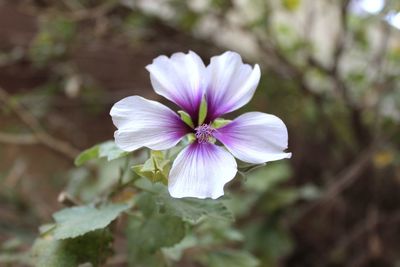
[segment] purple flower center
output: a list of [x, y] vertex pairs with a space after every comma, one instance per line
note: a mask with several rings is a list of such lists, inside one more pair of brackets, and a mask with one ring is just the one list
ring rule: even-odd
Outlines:
[[216, 130], [207, 124], [204, 124], [195, 128], [195, 135], [199, 143], [206, 143], [210, 141], [213, 137], [213, 132]]

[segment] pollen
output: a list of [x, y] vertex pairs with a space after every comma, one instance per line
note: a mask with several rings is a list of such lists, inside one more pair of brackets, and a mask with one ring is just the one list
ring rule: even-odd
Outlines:
[[213, 132], [216, 130], [207, 124], [204, 124], [195, 128], [195, 136], [199, 143], [205, 143], [210, 142], [213, 138]]

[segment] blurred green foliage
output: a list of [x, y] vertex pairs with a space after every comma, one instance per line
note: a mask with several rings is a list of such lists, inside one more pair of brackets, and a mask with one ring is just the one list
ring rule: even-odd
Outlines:
[[45, 66], [50, 60], [54, 60], [63, 56], [67, 52], [68, 46], [74, 36], [76, 29], [76, 24], [68, 19], [60, 17], [45, 17], [39, 26], [39, 32], [33, 41], [31, 45], [30, 51], [30, 58], [32, 59], [33, 63], [39, 66]]

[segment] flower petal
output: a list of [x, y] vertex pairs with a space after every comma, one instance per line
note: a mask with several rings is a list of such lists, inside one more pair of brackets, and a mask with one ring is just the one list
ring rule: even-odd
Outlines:
[[214, 137], [224, 144], [227, 149], [237, 158], [243, 161], [257, 164], [291, 157], [291, 153], [284, 152], [288, 144], [288, 134], [287, 129], [283, 121], [276, 116], [259, 112], [251, 112], [241, 115], [230, 123], [216, 130], [214, 134]]
[[150, 73], [151, 82], [155, 92], [174, 102], [192, 116], [193, 120], [196, 116], [196, 120], [199, 108], [206, 86], [206, 81], [205, 77], [206, 69], [202, 59], [195, 53], [190, 50], [188, 54], [180, 53], [175, 53], [169, 58], [165, 56], [160, 56], [154, 59], [152, 64], [145, 67]]
[[235, 177], [237, 170], [237, 165], [235, 160], [232, 155], [221, 147], [215, 145], [210, 143], [201, 143], [194, 142], [189, 146], [182, 150], [175, 160], [170, 172], [168, 188], [172, 197], [178, 198], [185, 197], [208, 198], [216, 199], [224, 194], [223, 188], [226, 183], [230, 181]]
[[207, 76], [209, 80], [206, 94], [208, 107], [207, 121], [212, 121], [223, 114], [228, 113], [237, 109], [248, 103], [252, 97], [259, 82], [260, 78], [260, 67], [256, 64], [253, 69], [249, 64], [243, 64], [242, 60], [239, 54], [229, 51], [219, 56], [212, 57], [210, 63], [207, 68]]
[[157, 102], [145, 99], [139, 96], [131, 96], [125, 98], [114, 104], [110, 112], [114, 124], [118, 129], [114, 135], [116, 144], [122, 149], [126, 151], [132, 151], [142, 147], [147, 147], [156, 150], [162, 150], [170, 148], [176, 145], [188, 131], [187, 127], [181, 120], [176, 113], [167, 107]]

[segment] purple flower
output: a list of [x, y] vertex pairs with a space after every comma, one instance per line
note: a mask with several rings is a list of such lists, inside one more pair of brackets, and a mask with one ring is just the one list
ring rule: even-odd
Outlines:
[[[243, 114], [234, 120], [217, 129], [214, 123], [216, 119], [225, 114], [238, 109], [248, 103], [252, 97], [259, 82], [260, 76], [260, 69], [258, 65], [252, 67], [243, 63], [240, 55], [234, 52], [226, 52], [221, 55], [212, 57], [210, 64], [206, 67], [198, 55], [191, 51], [187, 54], [181, 53], [173, 54], [170, 58], [163, 56], [157, 57], [151, 64], [146, 67], [149, 72], [152, 85], [156, 93], [163, 96], [173, 102], [191, 116], [192, 126], [188, 126], [175, 112], [160, 103], [137, 96], [132, 96], [122, 99], [113, 106], [110, 113], [117, 130], [114, 135], [116, 143], [120, 148], [126, 151], [132, 151], [142, 147], [147, 147], [154, 150], [165, 150], [173, 147], [188, 134], [194, 134], [195, 140], [180, 152], [173, 163], [169, 176], [168, 187], [171, 196], [176, 197], [218, 198], [224, 194], [223, 188], [226, 183], [233, 179], [237, 172], [237, 165], [233, 156], [245, 162], [257, 164], [291, 157], [291, 153], [283, 152], [287, 148], [288, 136], [285, 124], [276, 116], [259, 112], [251, 112]], [[200, 121], [199, 114], [202, 105], [202, 101], [206, 101], [207, 111], [204, 121]], [[226, 148], [215, 144], [216, 140], [222, 143]]]

